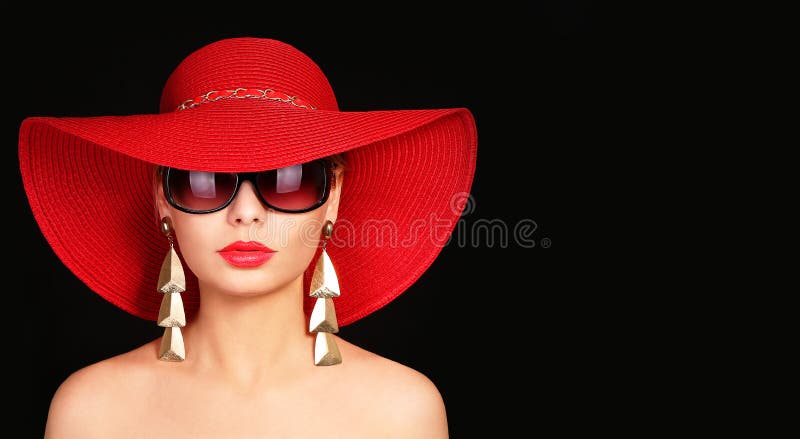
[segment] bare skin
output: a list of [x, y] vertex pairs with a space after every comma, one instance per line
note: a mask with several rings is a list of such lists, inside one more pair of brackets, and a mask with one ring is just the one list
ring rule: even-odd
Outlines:
[[279, 252], [264, 266], [246, 270], [229, 266], [215, 251], [231, 241], [252, 239], [254, 226], [285, 225], [287, 221], [318, 227], [308, 236], [318, 236], [324, 219], [336, 220], [341, 175], [327, 203], [320, 208], [303, 214], [283, 215], [266, 209], [257, 199], [249, 182], [245, 182], [232, 204], [222, 211], [204, 215], [186, 214], [172, 209], [159, 193], [157, 204], [161, 215], [171, 217], [186, 262], [198, 277], [202, 304], [196, 317], [183, 329], [187, 359], [182, 362], [166, 362], [156, 359], [160, 340], [77, 371], [60, 386], [51, 403], [45, 435], [47, 439], [128, 437], [213, 438], [336, 438], [448, 438], [445, 407], [437, 389], [427, 376], [337, 338], [344, 363], [320, 368], [313, 364], [314, 337], [306, 331], [308, 322], [302, 308], [302, 273], [312, 258], [316, 247], [301, 245], [298, 235], [279, 236], [288, 228], [273, 227], [258, 240]]

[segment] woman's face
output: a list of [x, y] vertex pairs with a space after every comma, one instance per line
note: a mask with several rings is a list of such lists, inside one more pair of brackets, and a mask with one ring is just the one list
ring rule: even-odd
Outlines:
[[169, 217], [172, 222], [178, 248], [189, 268], [197, 277], [201, 286], [236, 295], [254, 295], [278, 289], [297, 279], [305, 271], [318, 248], [324, 223], [328, 220], [336, 222], [342, 178], [340, 172], [336, 172], [336, 179], [326, 203], [314, 210], [303, 213], [283, 213], [271, 209], [260, 202], [250, 181], [243, 182], [232, 202], [225, 208], [217, 212], [201, 214], [186, 213], [172, 207], [165, 199], [163, 188], [159, 185], [157, 202], [160, 218]]

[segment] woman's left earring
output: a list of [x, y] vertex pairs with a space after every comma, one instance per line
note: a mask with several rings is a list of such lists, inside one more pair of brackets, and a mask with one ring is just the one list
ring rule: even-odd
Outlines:
[[159, 326], [166, 328], [163, 336], [159, 353], [159, 359], [165, 361], [185, 361], [185, 348], [180, 328], [186, 325], [185, 313], [180, 293], [186, 289], [185, 275], [180, 260], [174, 249], [173, 237], [172, 235], [173, 229], [171, 221], [167, 216], [161, 219], [161, 229], [169, 241], [170, 249], [162, 264], [158, 282], [158, 290], [164, 294], [157, 322]]
[[316, 302], [309, 320], [309, 332], [316, 333], [315, 350], [315, 366], [327, 366], [340, 364], [342, 360], [341, 354], [332, 334], [339, 332], [337, 319], [332, 298], [340, 296], [340, 291], [337, 274], [326, 250], [327, 241], [332, 235], [333, 225], [332, 221], [327, 221], [323, 227], [322, 240], [322, 252], [316, 264], [311, 282], [310, 296], [317, 298]]

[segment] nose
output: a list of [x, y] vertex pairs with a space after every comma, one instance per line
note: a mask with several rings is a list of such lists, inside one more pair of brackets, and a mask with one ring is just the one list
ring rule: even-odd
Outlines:
[[263, 224], [266, 218], [267, 212], [265, 206], [261, 203], [256, 194], [253, 184], [249, 181], [244, 181], [234, 199], [228, 207], [228, 221], [235, 225], [240, 225]]

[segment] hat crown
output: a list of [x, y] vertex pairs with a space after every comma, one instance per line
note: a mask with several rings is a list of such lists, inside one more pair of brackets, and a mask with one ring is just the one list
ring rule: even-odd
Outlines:
[[231, 90], [239, 88], [270, 89], [303, 99], [318, 109], [334, 111], [339, 111], [334, 93], [326, 77], [317, 64], [306, 55], [294, 47], [286, 43], [272, 39], [244, 37], [225, 39], [209, 44], [191, 53], [177, 66], [168, 79], [162, 93], [160, 108], [161, 113], [172, 112], [185, 101], [214, 91]]

